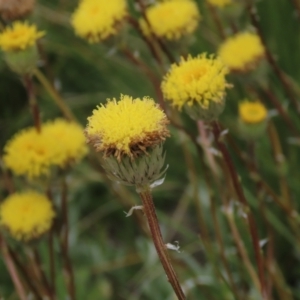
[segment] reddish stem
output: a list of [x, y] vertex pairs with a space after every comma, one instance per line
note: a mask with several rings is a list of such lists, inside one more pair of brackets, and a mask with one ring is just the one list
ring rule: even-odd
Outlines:
[[215, 137], [215, 141], [218, 147], [222, 154], [234, 187], [237, 195], [240, 202], [244, 207], [247, 215], [247, 219], [251, 236], [256, 260], [258, 268], [258, 272], [260, 281], [261, 289], [262, 296], [266, 299], [267, 295], [266, 285], [264, 273], [264, 265], [259, 243], [259, 238], [254, 218], [245, 196], [242, 188], [240, 184], [238, 176], [231, 158], [226, 146], [222, 140], [220, 139], [221, 135], [221, 130], [219, 125], [217, 121], [212, 122], [213, 132]]
[[139, 193], [139, 194], [143, 203], [143, 209], [147, 219], [151, 234], [152, 239], [154, 243], [157, 253], [170, 283], [179, 300], [185, 300], [186, 298], [179, 283], [177, 275], [171, 263], [165, 244], [164, 244], [158, 221], [151, 193], [149, 189], [145, 189]]

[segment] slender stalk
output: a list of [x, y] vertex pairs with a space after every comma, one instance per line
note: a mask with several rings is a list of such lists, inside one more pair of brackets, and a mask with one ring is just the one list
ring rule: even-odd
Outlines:
[[76, 119], [72, 112], [58, 93], [53, 86], [39, 69], [35, 69], [33, 74], [35, 76], [45, 89], [50, 95], [56, 104], [60, 109], [67, 120], [71, 121], [76, 121]]
[[132, 26], [139, 34], [148, 47], [153, 57], [157, 63], [157, 64], [160, 68], [160, 70], [163, 74], [164, 72], [163, 62], [161, 56], [156, 46], [157, 45], [153, 45], [150, 39], [144, 35], [143, 31], [141, 29], [138, 21], [132, 17], [128, 15], [127, 19], [128, 21]]
[[62, 205], [61, 211], [62, 209], [63, 224], [64, 224], [61, 235], [61, 239], [60, 244], [64, 262], [65, 276], [67, 287], [69, 294], [71, 300], [75, 300], [76, 298], [75, 286], [73, 269], [72, 266], [69, 255], [69, 247], [68, 243], [69, 231], [68, 209], [67, 196], [68, 191], [67, 186], [66, 180], [64, 179], [63, 178], [62, 185], [62, 195], [61, 199], [62, 201], [61, 205]]
[[207, 3], [208, 8], [211, 15], [215, 23], [218, 30], [219, 35], [222, 40], [224, 40], [226, 37], [225, 31], [224, 31], [221, 20], [216, 11], [216, 10], [211, 4]]
[[[53, 224], [52, 227], [50, 229], [48, 236], [48, 242], [49, 260], [50, 277], [50, 281], [51, 289], [54, 295], [56, 294], [55, 279], [55, 264], [54, 245], [54, 237]], [[51, 192], [50, 187], [46, 190], [46, 194], [47, 196], [51, 201], [52, 202], [53, 201]]]
[[8, 246], [7, 246], [9, 253], [14, 263], [18, 269], [18, 270], [22, 276], [22, 277], [24, 281], [28, 287], [32, 292], [37, 300], [43, 300], [42, 297], [43, 296], [39, 294], [38, 290], [35, 285], [36, 284], [35, 280], [33, 280], [31, 275], [30, 273], [20, 261], [20, 260], [16, 253]]
[[207, 125], [203, 122], [205, 121], [198, 120], [200, 121], [197, 121], [197, 125], [200, 138], [200, 143], [202, 147], [206, 157], [209, 167], [213, 173], [214, 176], [219, 177], [220, 171], [213, 154], [210, 150], [211, 144], [211, 142], [208, 135], [207, 136], [207, 131], [205, 127]]
[[141, 60], [134, 56], [129, 50], [124, 47], [121, 50], [128, 60], [139, 67], [145, 74], [152, 84], [157, 96], [159, 105], [160, 105], [163, 110], [166, 111], [166, 107], [163, 96], [160, 86], [160, 81], [157, 77], [155, 73]]
[[300, 107], [298, 101], [295, 96], [293, 89], [284, 73], [279, 66], [276, 61], [266, 42], [259, 24], [259, 17], [256, 12], [256, 10], [253, 3], [253, 0], [247, 0], [247, 2], [246, 7], [252, 24], [256, 30], [260, 38], [265, 50], [265, 53], [267, 60], [273, 69], [282, 85], [287, 95], [288, 96], [297, 112], [299, 112], [300, 111]]
[[21, 300], [27, 300], [27, 298], [26, 293], [21, 280], [17, 271], [14, 263], [9, 252], [7, 245], [4, 239], [0, 236], [0, 246], [3, 259], [7, 267], [8, 271], [16, 289], [16, 291], [20, 299]]
[[229, 264], [226, 258], [225, 247], [223, 237], [222, 239], [221, 228], [220, 223], [217, 216], [216, 206], [216, 202], [214, 198], [211, 195], [210, 204], [210, 208], [215, 231], [216, 233], [216, 240], [219, 246], [220, 254], [221, 259], [227, 274], [232, 290], [233, 293], [236, 299], [242, 299], [239, 291], [233, 278], [232, 273], [230, 269]]
[[36, 269], [38, 273], [38, 276], [41, 280], [46, 289], [50, 299], [54, 299], [54, 296], [52, 291], [45, 273], [42, 266], [40, 255], [37, 248], [34, 247], [33, 250], [33, 255], [36, 265], [37, 268]]
[[245, 267], [247, 270], [252, 280], [254, 285], [257, 289], [259, 292], [260, 288], [260, 282], [255, 270], [247, 253], [245, 246], [237, 228], [234, 218], [232, 210], [231, 211], [229, 207], [225, 210], [225, 214], [227, 218], [234, 240], [236, 244], [241, 257]]
[[144, 19], [147, 24], [147, 26], [149, 29], [151, 36], [152, 39], [156, 40], [162, 51], [166, 56], [171, 64], [175, 62], [176, 61], [172, 54], [160, 38], [153, 32], [152, 28], [151, 23], [150, 23], [146, 13], [146, 8], [142, 0], [136, 0], [136, 1], [140, 8], [142, 15]]
[[40, 133], [41, 127], [40, 112], [38, 104], [36, 100], [35, 94], [34, 92], [33, 81], [31, 75], [25, 75], [23, 79], [24, 80], [24, 84], [28, 95], [28, 99], [29, 105], [34, 122], [35, 127], [38, 133], [39, 131]]
[[147, 219], [151, 234], [152, 239], [154, 243], [157, 253], [170, 283], [176, 295], [179, 300], [185, 300], [186, 298], [179, 283], [179, 281], [171, 262], [168, 252], [163, 240], [158, 221], [151, 193], [149, 187], [147, 187], [138, 193], [143, 203], [143, 209]]
[[215, 137], [215, 141], [219, 149], [222, 154], [228, 170], [228, 175], [231, 179], [237, 195], [238, 199], [245, 209], [247, 215], [247, 219], [252, 241], [253, 246], [256, 260], [257, 264], [260, 283], [261, 291], [263, 298], [266, 299], [267, 295], [265, 278], [264, 271], [264, 265], [259, 243], [259, 238], [254, 218], [245, 196], [242, 188], [239, 181], [238, 176], [233, 163], [231, 159], [230, 155], [223, 141], [220, 139], [221, 135], [221, 130], [219, 125], [216, 120], [212, 122], [212, 129]]
[[290, 1], [296, 10], [297, 14], [297, 17], [300, 18], [300, 4], [299, 0], [290, 0]]
[[285, 110], [280, 102], [276, 97], [270, 88], [262, 88], [263, 91], [270, 101], [274, 106], [278, 112], [280, 114], [287, 125], [292, 132], [299, 137], [300, 137], [300, 133], [298, 129], [294, 124], [289, 115]]

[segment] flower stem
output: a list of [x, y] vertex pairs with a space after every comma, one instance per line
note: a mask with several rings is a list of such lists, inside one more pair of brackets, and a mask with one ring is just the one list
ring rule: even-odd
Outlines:
[[143, 203], [143, 209], [147, 219], [151, 234], [152, 239], [154, 243], [157, 253], [170, 283], [179, 300], [185, 300], [186, 298], [179, 283], [179, 281], [171, 262], [170, 258], [168, 254], [167, 249], [163, 241], [162, 235], [160, 229], [156, 213], [155, 208], [149, 186], [148, 187], [139, 192], [140, 197]]
[[8, 250], [12, 260], [18, 269], [18, 270], [27, 286], [31, 291], [34, 295], [36, 300], [43, 300], [42, 297], [42, 293], [41, 295], [35, 285], [38, 283], [34, 280], [33, 279], [29, 271], [21, 262], [20, 259], [15, 251], [13, 251], [13, 249], [7, 245]]
[[64, 101], [52, 85], [44, 75], [39, 69], [35, 69], [33, 74], [35, 75], [35, 76], [45, 89], [51, 96], [56, 104], [60, 109], [65, 117], [67, 119], [70, 121], [76, 121], [76, 119], [69, 107], [66, 105]]
[[7, 246], [6, 243], [2, 237], [0, 235], [0, 245], [1, 251], [3, 258], [4, 261], [10, 274], [11, 278], [13, 282], [20, 300], [26, 300], [27, 298], [25, 290], [19, 277], [19, 275], [16, 269], [13, 261], [11, 257]]
[[31, 75], [25, 75], [23, 79], [24, 80], [24, 84], [28, 95], [28, 100], [30, 108], [33, 118], [35, 127], [38, 133], [39, 131], [40, 133], [41, 129], [40, 111], [35, 97], [33, 83]]
[[297, 14], [297, 17], [300, 18], [300, 4], [299, 0], [290, 0], [290, 1], [296, 10]]
[[298, 101], [295, 96], [293, 89], [285, 74], [281, 69], [277, 63], [272, 53], [268, 47], [259, 24], [259, 17], [256, 12], [256, 10], [253, 3], [253, 0], [247, 0], [247, 4], [246, 5], [249, 16], [252, 24], [256, 30], [259, 36], [264, 47], [265, 51], [266, 58], [270, 65], [273, 69], [282, 85], [287, 95], [288, 96], [297, 112], [299, 112], [300, 111], [300, 107]]
[[258, 232], [255, 223], [255, 221], [239, 181], [238, 176], [233, 163], [231, 159], [230, 155], [223, 141], [220, 139], [221, 135], [221, 131], [220, 126], [216, 120], [212, 122], [214, 137], [215, 135], [215, 141], [218, 147], [222, 154], [230, 177], [237, 195], [238, 199], [244, 207], [247, 215], [247, 219], [251, 236], [256, 260], [257, 264], [260, 283], [261, 292], [263, 297], [263, 299], [267, 299], [266, 282], [265, 282], [263, 258], [260, 249]]
[[72, 266], [69, 255], [68, 239], [69, 235], [69, 226], [68, 213], [67, 192], [68, 192], [66, 180], [64, 179], [63, 178], [62, 185], [62, 197], [61, 195], [62, 204], [61, 202], [62, 208], [63, 224], [64, 224], [61, 235], [61, 240], [60, 242], [62, 254], [64, 262], [65, 276], [67, 287], [69, 294], [71, 300], [75, 300], [76, 298], [75, 288], [74, 275]]
[[208, 8], [211, 15], [215, 23], [218, 30], [219, 35], [222, 40], [224, 40], [226, 37], [225, 31], [224, 31], [221, 20], [220, 19], [219, 15], [218, 15], [216, 10], [211, 4], [207, 3]]
[[[54, 225], [51, 226], [48, 236], [48, 243], [49, 259], [50, 279], [50, 283], [52, 291], [54, 295], [56, 294], [55, 277], [55, 264], [54, 245]], [[53, 202], [52, 195], [50, 187], [48, 189], [47, 187], [46, 193], [47, 197], [51, 200], [53, 206]]]

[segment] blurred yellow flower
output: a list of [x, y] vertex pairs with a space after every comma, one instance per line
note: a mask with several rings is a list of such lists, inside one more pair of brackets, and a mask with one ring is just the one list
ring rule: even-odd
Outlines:
[[233, 3], [233, 0], [207, 0], [208, 3], [216, 7], [222, 8], [228, 5]]
[[45, 32], [37, 31], [36, 25], [30, 25], [26, 22], [15, 21], [17, 22], [12, 23], [11, 27], [7, 27], [0, 35], [0, 46], [2, 50], [8, 52], [19, 51], [24, 50], [30, 47], [33, 47], [38, 39], [45, 35]]
[[[154, 5], [146, 9], [146, 15], [151, 27], [151, 29], [156, 36], [170, 40], [177, 40], [181, 38], [186, 35], [193, 33], [197, 27], [200, 20], [200, 14], [197, 5], [194, 1], [190, 0], [168, 0], [159, 2]], [[149, 28], [147, 22], [143, 19], [141, 19], [140, 22], [141, 27], [145, 35], [149, 35], [150, 33]]]
[[111, 36], [115, 35], [118, 33], [121, 22], [124, 20], [128, 13], [127, 10], [127, 5], [125, 0], [82, 0], [79, 5], [77, 9], [72, 16], [71, 22], [76, 34], [81, 37], [87, 39], [91, 43], [96, 43], [106, 39]]
[[241, 120], [245, 123], [251, 124], [255, 124], [260, 123], [266, 120], [267, 116], [267, 110], [265, 106], [260, 102], [259, 101], [251, 102], [247, 100], [245, 100], [239, 104], [239, 116]]
[[55, 213], [50, 200], [45, 195], [32, 191], [27, 191], [20, 193], [15, 193], [7, 197], [0, 205], [0, 225], [7, 229], [14, 238], [18, 240], [28, 241], [39, 237], [51, 228]]
[[43, 124], [41, 129], [41, 133], [38, 133], [35, 128], [28, 128], [20, 131], [4, 146], [4, 155], [3, 159], [6, 166], [10, 169], [17, 175], [22, 175], [27, 177], [30, 179], [41, 176], [46, 176], [50, 175], [51, 167], [56, 166], [62, 168], [74, 161], [79, 161], [87, 152], [87, 148], [84, 139], [83, 130], [79, 125], [61, 120], [56, 120], [56, 121]]
[[102, 151], [105, 157], [115, 156], [119, 161], [124, 154], [132, 158], [142, 154], [147, 153], [147, 148], [160, 144], [169, 134], [166, 125], [168, 121], [165, 114], [151, 98], [147, 97], [133, 99], [132, 97], [125, 95], [121, 95], [121, 99], [117, 101], [114, 97], [104, 105], [99, 106], [93, 111], [93, 115], [88, 118], [88, 124], [85, 132], [88, 142], [94, 146], [97, 151]]
[[83, 132], [84, 129], [78, 124], [73, 122], [69, 122], [63, 119], [57, 119], [53, 121], [45, 123], [42, 128], [43, 135], [48, 139], [53, 139], [58, 145], [55, 150], [55, 162], [58, 166], [63, 167], [68, 164], [74, 162], [78, 162], [87, 154], [88, 150]]
[[239, 33], [229, 38], [223, 42], [219, 48], [218, 53], [223, 62], [227, 65], [230, 70], [237, 71], [247, 71], [255, 68], [260, 60], [265, 54], [264, 48], [258, 35], [254, 33], [245, 32], [243, 33]]
[[172, 105], [181, 110], [184, 105], [192, 106], [192, 105], [197, 104], [206, 110], [212, 101], [216, 103], [222, 102], [225, 95], [225, 89], [230, 86], [226, 82], [225, 76], [227, 73], [227, 69], [219, 58], [211, 56], [207, 57], [205, 53], [193, 58], [190, 55], [187, 59], [181, 58], [180, 64], [173, 64], [164, 78], [161, 86], [164, 97], [172, 103]]

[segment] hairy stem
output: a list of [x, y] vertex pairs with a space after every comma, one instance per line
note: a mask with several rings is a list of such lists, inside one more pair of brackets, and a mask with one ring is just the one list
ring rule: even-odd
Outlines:
[[140, 197], [143, 203], [143, 209], [147, 219], [151, 234], [152, 239], [154, 243], [159, 258], [167, 276], [168, 280], [170, 283], [179, 300], [185, 300], [186, 298], [179, 283], [179, 281], [171, 262], [170, 258], [168, 254], [168, 251], [163, 241], [162, 235], [160, 229], [150, 189], [149, 187], [148, 187], [139, 192]]

